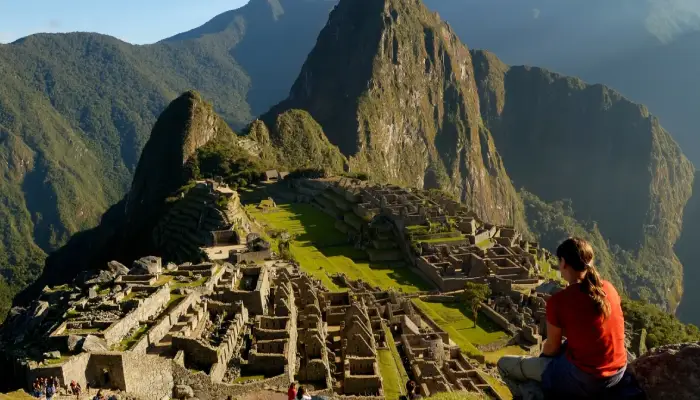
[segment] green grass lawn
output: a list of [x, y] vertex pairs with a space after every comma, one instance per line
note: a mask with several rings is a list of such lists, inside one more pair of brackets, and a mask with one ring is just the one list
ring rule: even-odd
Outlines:
[[384, 324], [383, 328], [385, 333], [388, 350], [379, 350], [380, 371], [384, 381], [384, 392], [387, 399], [396, 399], [405, 392], [405, 384], [409, 379], [403, 364], [394, 339], [388, 327]]
[[[447, 331], [455, 331], [458, 336], [475, 345], [485, 345], [504, 338], [508, 335], [486, 317], [480, 314], [478, 318], [476, 329], [471, 316], [471, 310], [463, 304], [459, 303], [437, 303], [425, 302], [419, 299], [414, 299], [415, 304], [426, 312], [438, 325]], [[455, 342], [461, 345], [456, 338], [452, 338]]]
[[402, 381], [393, 356], [391, 350], [383, 349], [379, 349], [378, 353], [380, 373], [383, 380], [384, 395], [387, 400], [397, 400], [402, 394], [402, 388], [405, 383], [406, 382]]
[[174, 278], [174, 276], [170, 275], [163, 274], [154, 282], [153, 286], [162, 286], [167, 283], [172, 281]]
[[504, 400], [512, 400], [513, 398], [512, 394], [506, 385], [501, 382], [497, 379], [487, 374], [483, 374], [488, 382]]
[[250, 215], [266, 225], [269, 229], [287, 230], [293, 238], [290, 248], [292, 254], [304, 270], [323, 282], [326, 287], [334, 291], [341, 290], [328, 278], [327, 274], [343, 273], [352, 279], [360, 279], [372, 285], [386, 289], [391, 288], [399, 289], [407, 293], [430, 289], [429, 285], [408, 268], [393, 268], [387, 264], [370, 262], [365, 252], [348, 245], [345, 234], [334, 228], [335, 220], [320, 210], [308, 204], [279, 204], [276, 210], [263, 213], [251, 206], [246, 207]]

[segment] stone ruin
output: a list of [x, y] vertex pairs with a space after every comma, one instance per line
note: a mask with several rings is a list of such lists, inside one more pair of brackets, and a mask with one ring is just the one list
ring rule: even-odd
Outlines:
[[542, 281], [540, 261], [549, 255], [536, 244], [523, 239], [521, 234], [513, 227], [492, 225], [479, 220], [476, 215], [454, 200], [431, 192], [408, 189], [390, 185], [378, 186], [347, 178], [342, 178], [327, 186], [315, 199], [317, 206], [336, 218], [336, 228], [348, 234], [349, 240], [365, 250], [372, 261], [407, 261], [418, 269], [438, 288], [444, 292], [462, 290], [468, 281], [484, 282], [488, 277], [497, 277], [511, 280], [514, 284], [535, 286]]
[[[499, 398], [475, 369], [474, 365], [430, 318], [415, 308], [411, 298], [393, 291], [385, 291], [341, 275], [333, 278], [343, 281], [346, 292], [329, 292], [320, 281], [302, 272], [297, 264], [281, 260], [271, 251], [269, 243], [251, 231], [249, 222], [228, 226], [232, 218], [226, 217], [226, 229], [237, 229], [235, 235], [222, 234], [218, 226], [204, 224], [197, 228], [212, 240], [196, 240], [196, 248], [206, 256], [179, 263], [164, 263], [159, 257], [145, 257], [134, 262], [131, 269], [114, 262], [90, 281], [85, 292], [73, 294], [61, 323], [50, 330], [47, 350], [59, 351], [62, 356], [53, 362], [32, 362], [27, 373], [28, 382], [39, 376], [57, 376], [63, 385], [72, 380], [95, 387], [117, 389], [145, 398], [160, 398], [171, 393], [174, 388], [189, 385], [199, 399], [244, 394], [268, 386], [284, 387], [294, 380], [321, 394], [383, 398], [386, 390], [379, 360], [380, 352], [391, 351], [401, 355], [404, 365], [396, 366], [421, 385], [426, 394], [441, 391], [468, 390]], [[403, 248], [388, 246], [402, 231], [396, 229], [389, 216], [361, 226], [358, 241], [369, 240], [377, 259], [404, 258]], [[498, 257], [523, 258], [523, 254], [492, 253], [482, 257], [486, 268], [512, 277], [508, 266], [499, 264]], [[210, 182], [197, 183], [203, 199], [208, 194], [225, 195], [235, 203], [237, 196]], [[422, 338], [441, 337], [442, 347], [434, 345], [431, 353], [421, 353]], [[183, 221], [195, 215], [193, 209], [178, 210]], [[197, 216], [211, 216], [212, 204], [210, 200]], [[345, 194], [345, 198], [360, 201], [362, 196]], [[429, 210], [420, 212], [438, 218], [440, 214]], [[393, 200], [379, 200], [383, 207], [389, 207]], [[412, 195], [401, 201], [415, 200], [420, 195]]]
[[446, 334], [432, 333], [424, 334], [405, 334], [401, 336], [401, 343], [410, 363], [412, 372], [417, 382], [421, 387], [421, 393], [427, 396], [440, 392], [459, 391], [465, 391], [480, 392], [490, 398], [500, 398], [496, 391], [489, 385], [482, 372], [477, 368], [475, 363], [462, 354], [458, 346], [450, 345]]
[[[170, 260], [180, 263], [209, 261], [217, 258], [214, 252], [203, 251], [202, 248], [224, 248], [241, 244], [242, 240], [239, 236], [238, 230], [249, 229], [249, 222], [242, 209], [238, 193], [227, 186], [210, 180], [196, 182], [194, 187], [182, 194], [159, 222], [153, 233], [153, 240], [158, 250]], [[224, 258], [228, 258], [228, 250], [222, 253]]]

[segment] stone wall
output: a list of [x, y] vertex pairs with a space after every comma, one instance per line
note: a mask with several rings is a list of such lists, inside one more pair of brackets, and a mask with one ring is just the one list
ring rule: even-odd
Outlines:
[[249, 311], [252, 314], [258, 315], [265, 314], [267, 307], [267, 294], [263, 295], [261, 292], [255, 291], [230, 291], [226, 290], [211, 296], [215, 301], [219, 301], [225, 303], [230, 303], [232, 304], [241, 301]]
[[444, 291], [444, 289], [442, 286], [443, 282], [442, 278], [438, 273], [437, 269], [435, 268], [422, 257], [416, 257], [416, 267], [432, 281], [434, 285], [435, 285]]
[[216, 349], [193, 338], [185, 337], [178, 335], [172, 336], [172, 347], [177, 350], [183, 350], [186, 355], [185, 357], [187, 361], [203, 367], [210, 368], [214, 363], [218, 362], [219, 357]]
[[499, 326], [506, 331], [511, 331], [512, 327], [506, 318], [497, 312], [492, 308], [486, 304], [482, 304], [480, 311]]
[[205, 245], [210, 246], [224, 246], [232, 244], [239, 244], [240, 240], [236, 231], [232, 230], [224, 230], [222, 231], [212, 231], [205, 242]]
[[346, 375], [343, 381], [343, 387], [345, 394], [349, 394], [362, 395], [366, 394], [371, 395], [382, 395], [382, 379], [379, 375], [356, 376], [348, 376]]
[[174, 384], [173, 371], [173, 364], [170, 360], [154, 355], [132, 354], [125, 353], [123, 357], [124, 369], [124, 378], [126, 386], [126, 392], [141, 399], [148, 400], [159, 400], [163, 398], [167, 398], [171, 395]]
[[148, 297], [135, 309], [130, 312], [120, 320], [113, 324], [102, 333], [109, 346], [117, 343], [142, 321], [146, 320], [157, 312], [167, 304], [170, 299], [170, 289], [167, 283], [153, 294]]
[[86, 370], [90, 356], [87, 352], [79, 355], [72, 357], [65, 362], [59, 365], [42, 366], [30, 369], [26, 377], [27, 381], [27, 385], [31, 385], [37, 377], [57, 377], [63, 386], [73, 380], [80, 383], [83, 388], [87, 384]]
[[172, 362], [159, 356], [142, 354], [113, 352], [103, 353], [84, 353], [73, 357], [61, 365], [33, 368], [27, 375], [27, 384], [31, 383], [38, 377], [57, 377], [63, 387], [75, 380], [84, 388], [89, 384], [94, 388], [117, 389], [146, 400], [159, 400], [171, 394], [173, 385]]
[[247, 263], [251, 262], [256, 263], [265, 261], [271, 259], [271, 250], [268, 249], [266, 250], [257, 251], [241, 253], [234, 252], [230, 253], [230, 259], [237, 264], [240, 263]]
[[124, 373], [123, 355], [126, 353], [112, 352], [104, 353], [91, 353], [86, 371], [86, 377], [92, 387], [112, 389], [118, 389], [126, 392], [126, 385]]
[[226, 268], [223, 267], [218, 269], [218, 271], [215, 271], [210, 278], [206, 281], [204, 286], [205, 290], [207, 293], [211, 293], [214, 289], [214, 288], [218, 283], [226, 272]]

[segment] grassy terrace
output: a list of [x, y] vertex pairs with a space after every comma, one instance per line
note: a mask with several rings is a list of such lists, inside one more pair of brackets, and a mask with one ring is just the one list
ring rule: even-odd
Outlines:
[[461, 241], [465, 239], [463, 235], [455, 237], [439, 238], [423, 240], [418, 240], [415, 242], [420, 243], [441, 243], [445, 242], [446, 243], [450, 242]]
[[379, 350], [379, 361], [380, 371], [384, 381], [384, 393], [387, 399], [398, 399], [405, 391], [405, 384], [408, 380], [408, 376], [406, 372], [391, 332], [386, 325], [384, 327], [388, 350]]
[[320, 210], [308, 204], [280, 204], [277, 209], [263, 212], [254, 206], [247, 206], [248, 213], [257, 220], [267, 225], [268, 229], [287, 230], [294, 238], [290, 246], [291, 253], [304, 270], [323, 282], [331, 290], [341, 290], [328, 278], [327, 274], [344, 273], [352, 279], [360, 279], [371, 284], [385, 289], [396, 288], [408, 293], [423, 290], [429, 290], [430, 286], [420, 279], [414, 272], [407, 268], [394, 268], [387, 264], [370, 262], [365, 252], [348, 245], [345, 235], [334, 228], [335, 220]]
[[379, 365], [380, 373], [383, 379], [384, 397], [389, 400], [396, 400], [403, 394], [402, 389], [406, 381], [402, 380], [397, 368], [394, 358], [391, 351], [386, 349], [380, 349], [378, 352]]
[[208, 277], [203, 277], [193, 282], [183, 283], [185, 282], [172, 281], [170, 285], [171, 290], [173, 290], [179, 288], [187, 287], [188, 288], [197, 287], [201, 286], [207, 281]]
[[124, 339], [118, 344], [114, 346], [113, 351], [124, 351], [128, 350], [135, 344], [148, 332], [149, 326], [147, 325], [142, 325], [132, 334], [134, 335], [129, 336]]

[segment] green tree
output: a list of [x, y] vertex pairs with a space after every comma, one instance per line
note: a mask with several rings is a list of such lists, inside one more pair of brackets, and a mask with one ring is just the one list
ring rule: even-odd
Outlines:
[[465, 286], [465, 290], [463, 294], [464, 301], [470, 308], [472, 310], [474, 325], [476, 327], [478, 312], [480, 310], [482, 303], [487, 300], [491, 293], [489, 286], [485, 284], [471, 282], [467, 282]]

